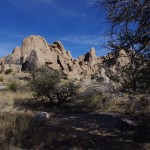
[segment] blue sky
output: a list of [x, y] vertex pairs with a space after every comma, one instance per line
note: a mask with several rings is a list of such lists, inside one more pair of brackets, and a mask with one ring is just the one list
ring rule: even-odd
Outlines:
[[78, 56], [88, 52], [91, 47], [95, 47], [97, 55], [101, 55], [106, 54], [105, 49], [102, 45], [106, 42], [108, 35], [107, 37], [108, 26], [107, 28], [106, 13], [103, 8], [98, 9], [94, 1], [92, 0], [0, 0], [0, 57], [11, 53], [13, 49], [17, 46], [21, 46], [21, 43], [24, 38], [30, 35], [39, 35], [45, 38], [48, 43], [52, 44], [56, 40], [61, 41], [66, 49], [71, 51], [74, 58], [78, 57]]

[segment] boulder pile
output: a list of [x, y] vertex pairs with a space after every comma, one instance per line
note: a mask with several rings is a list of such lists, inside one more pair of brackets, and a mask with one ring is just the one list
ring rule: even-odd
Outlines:
[[[15, 72], [27, 71], [31, 70], [36, 67], [47, 66], [54, 69], [61, 70], [62, 70], [64, 74], [67, 79], [75, 79], [79, 80], [88, 84], [92, 79], [96, 79], [96, 77], [103, 79], [103, 82], [108, 83], [110, 82], [109, 76], [114, 76], [118, 74], [117, 70], [118, 70], [119, 67], [123, 67], [129, 64], [130, 60], [127, 53], [123, 50], [123, 49], [119, 51], [117, 55], [111, 53], [106, 56], [101, 57], [97, 57], [95, 52], [95, 48], [92, 47], [89, 52], [84, 55], [80, 56], [76, 59], [73, 59], [70, 52], [66, 50], [60, 41], [56, 41], [52, 44], [48, 44], [46, 40], [40, 36], [29, 36], [23, 40], [21, 47], [17, 47], [13, 50], [12, 54], [9, 55], [0, 59], [0, 73], [3, 73], [7, 71], [5, 70], [11, 69]], [[107, 71], [107, 75], [106, 76], [106, 71]], [[106, 68], [105, 66], [107, 66], [107, 69]]]

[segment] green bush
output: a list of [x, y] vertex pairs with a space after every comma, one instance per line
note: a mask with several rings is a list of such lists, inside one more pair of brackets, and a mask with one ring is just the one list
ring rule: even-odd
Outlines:
[[92, 81], [94, 79], [96, 79], [96, 74], [92, 74], [91, 77]]
[[5, 72], [6, 75], [12, 73], [13, 71], [11, 68], [9, 70], [8, 68]]
[[79, 88], [78, 86], [73, 83], [75, 82], [68, 81], [67, 83], [63, 83], [62, 80], [62, 75], [59, 71], [51, 69], [46, 67], [43, 67], [36, 70], [35, 71], [33, 76], [33, 80], [31, 83], [31, 87], [34, 92], [34, 96], [38, 99], [46, 100], [46, 101], [48, 100], [50, 104], [54, 107], [56, 106], [60, 106], [64, 103], [68, 102], [71, 98], [72, 96], [76, 94]]
[[17, 89], [17, 87], [18, 85], [16, 81], [13, 81], [9, 83], [8, 86], [8, 90], [12, 91], [16, 91]]
[[114, 82], [119, 83], [119, 78], [117, 77], [112, 76], [111, 78], [110, 76], [110, 80], [112, 80]]
[[72, 81], [68, 81], [67, 83], [61, 84], [57, 86], [56, 87], [56, 92], [55, 92], [58, 102], [59, 107], [60, 105], [69, 101], [70, 101], [72, 96], [78, 93], [79, 86], [74, 84], [74, 82]]
[[3, 82], [4, 80], [4, 78], [0, 76], [0, 82]]

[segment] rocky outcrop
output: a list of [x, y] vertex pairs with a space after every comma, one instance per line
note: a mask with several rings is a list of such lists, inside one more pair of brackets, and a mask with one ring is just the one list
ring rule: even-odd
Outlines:
[[89, 52], [84, 55], [81, 56], [77, 59], [73, 59], [70, 52], [65, 49], [63, 45], [60, 41], [56, 41], [52, 44], [48, 44], [46, 40], [40, 36], [29, 36], [23, 40], [21, 47], [16, 47], [11, 54], [1, 59], [0, 60], [0, 72], [4, 72], [8, 69], [10, 68], [14, 71], [16, 72], [32, 70], [32, 69], [43, 66], [47, 66], [54, 69], [60, 70], [64, 73], [64, 77], [68, 79], [75, 79], [79, 80], [84, 83], [83, 84], [87, 85], [88, 84], [95, 78], [92, 77], [104, 79], [103, 80], [104, 83], [110, 83], [110, 77], [113, 76], [118, 76], [118, 69], [119, 67], [123, 67], [129, 64], [130, 60], [128, 55], [122, 48], [116, 55], [111, 53], [110, 53], [106, 56], [101, 57], [97, 57], [96, 54], [95, 48], [92, 47]]
[[[5, 72], [7, 69], [11, 68], [15, 71], [21, 64], [21, 69], [19, 69], [23, 71], [26, 70], [31, 70], [35, 67], [45, 66], [45, 65], [50, 67], [54, 69], [58, 69], [65, 70], [69, 72], [73, 63], [72, 61], [73, 59], [69, 51], [66, 51], [61, 43], [62, 42], [56, 41], [51, 45], [48, 44], [45, 39], [40, 36], [29, 36], [23, 40], [22, 45], [21, 47], [16, 47], [12, 53], [13, 54], [9, 55], [1, 61], [2, 63], [2, 67], [1, 71]], [[14, 65], [13, 66], [13, 67], [10, 66]]]

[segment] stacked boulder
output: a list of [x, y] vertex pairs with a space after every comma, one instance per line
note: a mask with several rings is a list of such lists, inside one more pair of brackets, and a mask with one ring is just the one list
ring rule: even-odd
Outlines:
[[[88, 84], [90, 83], [93, 75], [99, 77], [103, 78], [104, 83], [108, 83], [111, 81], [110, 80], [107, 74], [106, 76], [106, 71], [114, 75], [117, 74], [117, 68], [120, 67], [127, 65], [130, 61], [128, 56], [124, 50], [120, 50], [120, 51], [117, 57], [110, 53], [108, 56], [102, 57], [97, 57], [96, 54], [95, 48], [91, 48], [90, 52], [86, 53], [86, 54], [81, 56], [77, 59], [73, 59], [70, 52], [65, 50], [65, 49], [61, 42], [57, 41], [56, 41], [52, 44], [48, 44], [46, 40], [40, 36], [29, 36], [23, 40], [21, 47], [17, 47], [13, 50], [12, 54], [9, 55], [0, 59], [0, 71], [1, 73], [6, 71], [6, 70], [11, 68], [14, 72], [28, 71], [38, 67], [45, 66], [47, 66], [54, 69], [61, 70], [62, 70], [64, 74], [67, 79], [76, 79]], [[109, 68], [105, 70], [103, 66], [109, 64]]]
[[[31, 36], [24, 39], [21, 47], [16, 47], [12, 53], [12, 54], [5, 57], [6, 58], [1, 59], [1, 72], [5, 72], [6, 70], [10, 68], [14, 71], [20, 72], [21, 71], [30, 70], [34, 68], [32, 67], [38, 67], [47, 65], [48, 66], [54, 69], [70, 70], [68, 69], [71, 68], [72, 64], [72, 58], [69, 52], [66, 51], [61, 43], [62, 42], [57, 41], [55, 42], [51, 45], [48, 44], [45, 39], [39, 36]], [[16, 69], [19, 67], [21, 69]]]

